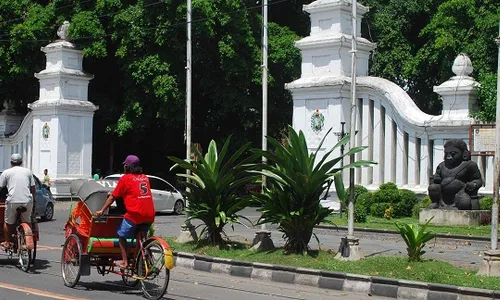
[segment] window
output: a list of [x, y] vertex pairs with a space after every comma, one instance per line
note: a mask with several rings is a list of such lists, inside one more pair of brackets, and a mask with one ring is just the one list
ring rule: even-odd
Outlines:
[[156, 178], [151, 178], [151, 177], [149, 178], [150, 184], [151, 189], [160, 190], [169, 190], [168, 187], [168, 183], [167, 183], [160, 179]]
[[175, 190], [175, 189], [170, 183], [166, 183], [167, 187], [166, 190], [170, 192], [174, 192]]
[[38, 178], [34, 175], [33, 176], [35, 183], [36, 190], [37, 189], [41, 189], [41, 184]]

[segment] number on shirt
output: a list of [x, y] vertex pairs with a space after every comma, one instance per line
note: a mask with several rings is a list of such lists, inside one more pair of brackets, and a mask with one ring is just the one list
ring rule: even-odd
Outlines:
[[146, 195], [148, 191], [147, 184], [148, 183], [142, 182], [140, 184], [140, 191], [141, 195]]

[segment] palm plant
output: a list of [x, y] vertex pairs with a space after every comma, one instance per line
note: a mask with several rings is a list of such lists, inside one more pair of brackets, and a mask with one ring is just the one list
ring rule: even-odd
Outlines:
[[[251, 151], [268, 159], [268, 164], [258, 163], [254, 172], [266, 176], [268, 185], [262, 194], [254, 194], [254, 200], [263, 206], [260, 210], [262, 214], [257, 224], [269, 223], [278, 225], [278, 229], [282, 232], [285, 240], [284, 251], [295, 253], [306, 253], [309, 249], [308, 245], [313, 234], [319, 244], [317, 236], [313, 232], [314, 227], [323, 222], [327, 222], [326, 217], [333, 211], [320, 205], [320, 198], [328, 185], [328, 181], [333, 178], [340, 198], [344, 198], [345, 193], [341, 173], [341, 169], [369, 165], [374, 162], [368, 161], [359, 161], [340, 167], [335, 166], [342, 160], [342, 156], [331, 159], [329, 157], [333, 151], [348, 142], [349, 136], [344, 137], [330, 150], [322, 157], [318, 157], [318, 153], [326, 137], [331, 130], [327, 133], [315, 151], [309, 154], [306, 138], [301, 130], [298, 134], [289, 126], [289, 136], [288, 141], [284, 146], [272, 137], [267, 137], [268, 143], [275, 149], [264, 151], [255, 148]], [[361, 151], [367, 147], [356, 147], [349, 150], [344, 156], [348, 156]]]
[[203, 227], [200, 237], [206, 237], [209, 243], [219, 245], [223, 243], [224, 226], [228, 224], [241, 223], [240, 219], [247, 219], [237, 213], [249, 205], [249, 197], [238, 196], [238, 190], [248, 182], [255, 180], [255, 176], [250, 176], [247, 171], [254, 156], [249, 151], [250, 143], [245, 144], [229, 157], [228, 151], [230, 136], [225, 142], [220, 152], [217, 151], [217, 143], [212, 140], [209, 144], [207, 153], [203, 156], [198, 149], [194, 149], [199, 161], [185, 160], [175, 157], [169, 157], [175, 164], [172, 169], [179, 167], [190, 171], [190, 174], [180, 173], [176, 175], [190, 179], [183, 183], [187, 186], [186, 193], [189, 206], [185, 209], [189, 216], [187, 220], [197, 219], [203, 221]]
[[401, 224], [395, 223], [397, 230], [401, 235], [407, 246], [408, 260], [412, 262], [417, 261], [421, 261], [421, 257], [427, 252], [422, 250], [425, 247], [426, 243], [435, 237], [435, 234], [431, 233], [430, 231], [426, 231], [427, 227], [431, 221], [435, 217], [431, 217], [426, 223], [422, 225], [414, 224]]

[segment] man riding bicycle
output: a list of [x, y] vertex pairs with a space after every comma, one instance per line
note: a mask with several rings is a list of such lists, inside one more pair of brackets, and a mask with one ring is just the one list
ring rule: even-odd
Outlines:
[[117, 199], [122, 197], [126, 210], [122, 223], [117, 232], [119, 237], [119, 244], [121, 252], [122, 260], [116, 262], [121, 269], [125, 269], [128, 264], [126, 245], [126, 238], [135, 238], [137, 231], [147, 232], [154, 221], [155, 215], [155, 210], [148, 177], [144, 174], [138, 157], [134, 155], [129, 155], [123, 163], [124, 167], [124, 174], [119, 180], [114, 190], [108, 197], [101, 210], [97, 211], [95, 215], [100, 216]]
[[11, 247], [11, 240], [12, 234], [15, 230], [14, 225], [16, 223], [17, 213], [17, 208], [21, 207], [25, 207], [26, 211], [21, 214], [21, 222], [31, 223], [32, 211], [35, 205], [36, 195], [35, 183], [32, 172], [28, 169], [21, 166], [23, 160], [20, 154], [15, 153], [11, 155], [11, 167], [3, 172], [0, 176], [0, 188], [7, 187], [8, 191], [5, 210], [4, 233], [5, 240], [2, 244], [3, 247], [7, 249]]

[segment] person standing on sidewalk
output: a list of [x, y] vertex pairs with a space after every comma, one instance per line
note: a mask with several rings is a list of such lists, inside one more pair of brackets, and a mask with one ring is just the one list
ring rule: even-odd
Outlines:
[[44, 175], [42, 184], [44, 184], [47, 188], [48, 189], [50, 190], [51, 180], [50, 181], [50, 176], [48, 174], [48, 169], [44, 169]]

